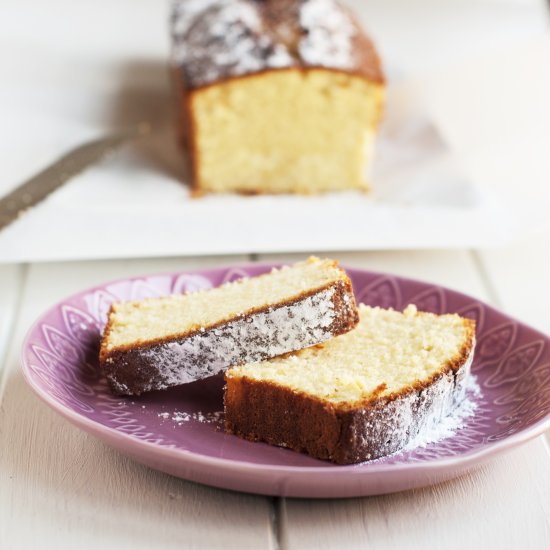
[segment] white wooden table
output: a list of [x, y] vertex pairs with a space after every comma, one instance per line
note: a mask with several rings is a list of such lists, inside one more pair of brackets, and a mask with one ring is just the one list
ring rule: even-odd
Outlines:
[[[548, 441], [542, 436], [490, 462], [472, 474], [433, 487], [385, 496], [344, 500], [298, 500], [247, 495], [211, 488], [165, 475], [139, 465], [64, 421], [35, 397], [25, 383], [20, 372], [19, 353], [22, 339], [31, 322], [47, 307], [68, 294], [107, 279], [164, 270], [191, 269], [250, 260], [292, 260], [296, 257], [251, 256], [191, 259], [167, 259], [0, 266], [0, 354], [2, 362], [0, 393], [0, 549], [28, 548], [131, 548], [257, 548], [424, 548], [550, 548], [550, 455]], [[537, 241], [497, 251], [434, 251], [355, 253], [338, 255], [345, 264], [423, 279], [466, 292], [498, 306], [549, 333], [548, 299], [544, 293], [550, 274], [549, 255], [541, 262], [541, 252], [550, 246], [550, 232], [539, 236]]]

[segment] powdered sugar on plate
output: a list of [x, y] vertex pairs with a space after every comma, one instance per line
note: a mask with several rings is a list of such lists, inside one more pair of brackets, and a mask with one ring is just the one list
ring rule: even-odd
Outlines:
[[[457, 431], [465, 427], [468, 419], [474, 416], [478, 407], [478, 403], [483, 394], [475, 376], [469, 375], [465, 384], [464, 397], [454, 409], [452, 413], [437, 422], [427, 426], [403, 448], [397, 452], [367, 462], [377, 462], [406, 452], [410, 452], [444, 440], [453, 437]], [[223, 426], [224, 414], [223, 410], [207, 412], [198, 411], [194, 412], [179, 411], [175, 410], [171, 412], [166, 411], [158, 413], [158, 417], [164, 421], [171, 420], [176, 427], [189, 422], [198, 422], [202, 424], [214, 424], [218, 430]]]
[[171, 419], [176, 425], [181, 425], [185, 422], [193, 421], [208, 424], [221, 424], [223, 421], [223, 411], [203, 412], [199, 411], [191, 413], [180, 411], [175, 411], [171, 412], [162, 412], [158, 414], [158, 417], [164, 420]]

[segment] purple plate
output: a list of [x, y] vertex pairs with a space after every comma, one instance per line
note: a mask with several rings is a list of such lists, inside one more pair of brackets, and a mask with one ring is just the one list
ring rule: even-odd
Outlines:
[[223, 379], [219, 376], [163, 392], [155, 392], [136, 398], [123, 398], [112, 396], [98, 372], [98, 341], [110, 304], [114, 300], [132, 300], [211, 287], [244, 276], [262, 274], [274, 266], [256, 265], [225, 268], [187, 273], [162, 274], [115, 281], [82, 292], [68, 298], [45, 313], [28, 332], [22, 351], [23, 373], [33, 390], [50, 406], [73, 423], [138, 461], [176, 476], [222, 488], [264, 494], [298, 497], [347, 497], [380, 494], [409, 489], [442, 481], [466, 472], [492, 456], [538, 435], [550, 427], [550, 345], [547, 337], [475, 299], [444, 288], [402, 278], [355, 269], [348, 269], [359, 302], [400, 309], [413, 302], [419, 309], [438, 313], [455, 312], [476, 320], [478, 345], [472, 369], [482, 390], [475, 413], [455, 435], [426, 447], [357, 465], [338, 466], [284, 449], [245, 441], [223, 432], [221, 416]]

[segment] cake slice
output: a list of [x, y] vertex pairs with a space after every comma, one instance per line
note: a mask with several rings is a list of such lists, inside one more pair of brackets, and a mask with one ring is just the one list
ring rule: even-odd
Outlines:
[[355, 463], [388, 455], [401, 449], [424, 428], [435, 424], [448, 415], [464, 396], [466, 379], [469, 374], [475, 343], [475, 322], [455, 315], [438, 315], [418, 312], [412, 304], [402, 312], [359, 305], [360, 322], [354, 330], [312, 348], [252, 365], [235, 366], [225, 373], [225, 430], [250, 440], [257, 440], [303, 452], [341, 464]]
[[121, 302], [112, 304], [100, 346], [100, 364], [113, 392], [117, 394], [136, 395], [152, 390], [164, 389], [213, 375], [231, 366], [263, 360], [313, 345], [352, 329], [359, 320], [350, 280], [334, 260], [311, 259], [256, 277], [243, 279], [211, 289], [188, 294], [147, 299], [139, 302]]

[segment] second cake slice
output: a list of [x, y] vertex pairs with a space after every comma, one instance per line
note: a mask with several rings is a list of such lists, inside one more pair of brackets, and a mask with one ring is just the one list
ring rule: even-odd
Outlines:
[[351, 329], [358, 323], [358, 315], [350, 280], [335, 261], [312, 258], [306, 261], [259, 276], [230, 283], [214, 289], [183, 295], [176, 295], [133, 302], [113, 303], [100, 347], [100, 363], [113, 392], [118, 394], [137, 395], [147, 391], [167, 388], [210, 376], [231, 366], [263, 360], [314, 345]]
[[234, 367], [226, 372], [225, 405], [225, 419], [226, 431], [254, 441], [258, 440], [300, 451], [341, 464], [349, 464], [378, 458], [401, 450], [423, 430], [432, 428], [451, 413], [464, 397], [475, 345], [475, 322], [454, 314], [438, 315], [418, 311], [410, 304], [404, 313], [359, 305], [360, 321], [356, 329], [318, 346], [257, 364]]

